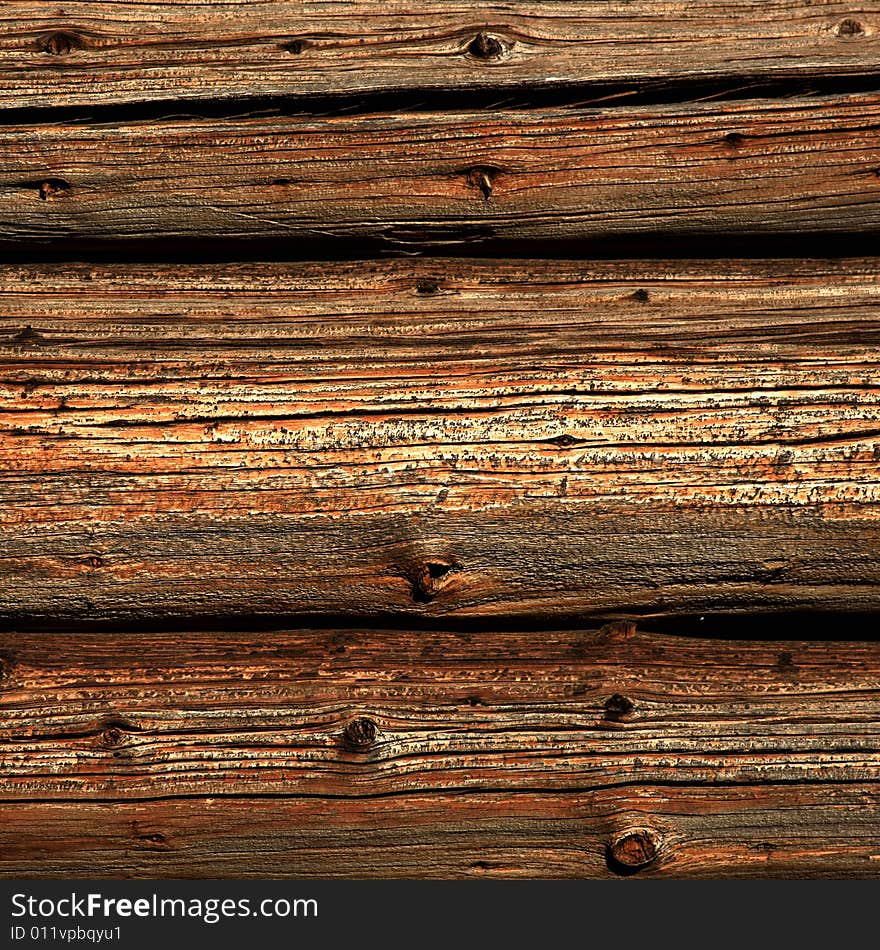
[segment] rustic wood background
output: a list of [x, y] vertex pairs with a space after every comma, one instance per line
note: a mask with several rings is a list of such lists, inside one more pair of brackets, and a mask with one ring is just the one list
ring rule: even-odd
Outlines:
[[0, 13], [0, 876], [15, 877], [880, 877], [880, 257], [880, 5], [788, 0], [509, 2], [472, 7], [453, 1], [6, 3]]

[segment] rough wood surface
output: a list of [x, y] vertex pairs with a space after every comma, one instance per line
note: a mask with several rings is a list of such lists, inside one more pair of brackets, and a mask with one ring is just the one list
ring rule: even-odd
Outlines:
[[623, 622], [594, 632], [462, 633], [362, 630], [160, 634], [124, 633], [125, 650], [105, 634], [3, 634], [0, 697], [0, 871], [3, 875], [392, 876], [604, 876], [630, 872], [656, 876], [775, 875], [877, 876], [880, 867], [880, 647], [875, 643], [709, 641], [646, 634]]
[[[872, 253], [880, 227], [880, 3], [852, 7], [834, 0], [557, 0], [466, 5], [448, 0], [12, 2], [0, 9], [0, 257], [16, 260], [386, 256], [356, 263], [167, 266], [75, 264], [0, 266], [0, 877], [880, 877], [880, 644], [848, 641], [880, 611], [880, 260], [617, 262], [419, 259], [422, 253], [601, 256]], [[679, 635], [636, 633], [635, 615]], [[736, 635], [780, 637], [760, 642], [719, 638], [749, 615]], [[715, 640], [683, 637], [702, 621]]]
[[[622, 876], [696, 878], [877, 878], [880, 861], [880, 796], [876, 783], [830, 783], [811, 786], [766, 783], [747, 787], [651, 787], [599, 790], [594, 793], [442, 794], [413, 795], [403, 799], [213, 798], [150, 802], [0, 803], [0, 876], [11, 878], [335, 878], [597, 878]], [[648, 823], [658, 857], [646, 867], [609, 863], [609, 850], [635, 833], [638, 846]]]
[[61, 242], [71, 257], [77, 241], [164, 240], [170, 238], [279, 239], [278, 251], [328, 238], [369, 239], [388, 249], [476, 246], [495, 240], [601, 239], [662, 235], [664, 241], [697, 235], [791, 235], [816, 232], [874, 234], [880, 226], [880, 155], [876, 132], [880, 119], [880, 99], [875, 95], [845, 96], [677, 106], [623, 107], [611, 110], [568, 108], [476, 113], [397, 113], [323, 117], [281, 116], [217, 119], [184, 118], [128, 123], [9, 126], [0, 128], [0, 241]]
[[5, 2], [0, 20], [0, 105], [52, 105], [389, 90], [405, 87], [460, 90], [484, 86], [531, 89], [603, 81], [633, 81], [730, 77], [742, 83], [754, 78], [872, 75], [880, 65], [877, 38], [880, 22], [879, 5], [779, 0], [592, 2], [510, 2], [470, 5], [450, 0], [372, 2], [207, 2], [144, 3], [118, 0], [105, 2]]
[[866, 610], [880, 606], [880, 413], [877, 263], [579, 263], [428, 260], [362, 264], [234, 265], [158, 270], [132, 266], [7, 267], [0, 274], [0, 615], [8, 619], [303, 614], [509, 616], [668, 614], [703, 611]]

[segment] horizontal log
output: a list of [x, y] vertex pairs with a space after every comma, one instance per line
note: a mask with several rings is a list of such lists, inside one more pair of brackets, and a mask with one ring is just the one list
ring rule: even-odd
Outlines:
[[165, 269], [75, 266], [4, 268], [0, 277], [0, 615], [8, 620], [302, 614], [607, 617], [706, 611], [873, 610], [880, 606], [878, 442], [880, 423], [877, 261], [630, 264], [426, 260], [362, 264], [232, 265]]
[[817, 98], [601, 109], [555, 109], [461, 113], [396, 113], [314, 118], [287, 115], [226, 119], [172, 119], [121, 124], [54, 124], [0, 127], [0, 242], [62, 242], [70, 257], [76, 242], [163, 241], [170, 239], [282, 239], [287, 249], [326, 239], [370, 240], [387, 249], [474, 247], [500, 241], [640, 238], [663, 234], [663, 240], [700, 235], [778, 236], [817, 232], [874, 234], [880, 226], [877, 127], [880, 122], [880, 99], [875, 94]]
[[737, 79], [869, 75], [880, 67], [875, 36], [880, 26], [877, 9], [838, 2], [723, 0], [671, 4], [655, 0], [537, 4], [521, 0], [480, 7], [442, 0], [427, 2], [354, 3], [212, 2], [138, 3], [115, 0], [109, 2], [5, 3], [0, 26], [0, 106], [135, 102], [147, 99], [184, 99], [395, 90], [404, 87], [435, 89], [491, 87], [515, 89], [595, 82], [723, 78]]
[[639, 632], [622, 622], [597, 631], [479, 634], [362, 630], [153, 634], [3, 634], [0, 700], [0, 874], [116, 876], [603, 876], [635, 872], [659, 876], [877, 876], [880, 850], [880, 647], [874, 643], [699, 640]]
[[[47, 802], [0, 804], [0, 878], [274, 878], [600, 878], [626, 876], [669, 878], [877, 878], [878, 872], [880, 801], [876, 784], [827, 784], [814, 786], [769, 785], [750, 787], [614, 789], [591, 794], [433, 795], [386, 801], [322, 799], [194, 799], [141, 803]], [[639, 854], [656, 856], [642, 867]]]

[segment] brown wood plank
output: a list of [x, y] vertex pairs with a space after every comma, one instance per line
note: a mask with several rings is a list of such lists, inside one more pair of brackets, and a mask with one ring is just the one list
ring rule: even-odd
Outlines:
[[[161, 634], [4, 634], [0, 640], [3, 659], [0, 742], [0, 874], [114, 876], [610, 876], [627, 870], [655, 876], [877, 876], [880, 856], [880, 647], [875, 643], [702, 640], [644, 633], [623, 622], [597, 631], [469, 634], [363, 630]], [[626, 837], [637, 833], [657, 855], [643, 867], [626, 867]]]
[[877, 263], [579, 263], [427, 260], [358, 264], [230, 265], [167, 269], [73, 265], [7, 268], [0, 272], [0, 615], [8, 619], [317, 614], [460, 616], [618, 616], [705, 611], [870, 610], [880, 605], [880, 414]]
[[609, 863], [608, 851], [633, 834], [647, 834], [658, 855], [648, 867], [622, 867], [637, 878], [877, 878], [878, 872], [880, 801], [876, 784], [828, 784], [812, 786], [778, 785], [703, 788], [673, 787], [606, 790], [591, 794], [417, 795], [387, 801], [322, 799], [196, 799], [150, 802], [0, 803], [0, 876], [7, 878], [334, 878], [597, 878], [621, 876], [621, 864]]
[[876, 34], [880, 26], [880, 7], [874, 2], [855, 7], [842, 2], [728, 0], [679, 3], [644, 0], [637, 2], [509, 2], [475, 6], [449, 1], [372, 3], [205, 2], [140, 3], [117, 0], [110, 2], [5, 2], [0, 21], [0, 106], [44, 106], [152, 100], [376, 91], [412, 87], [432, 89], [491, 87], [525, 89], [591, 82], [731, 78], [733, 86], [753, 79], [869, 75], [880, 67]]
[[331, 238], [373, 241], [388, 249], [475, 247], [497, 240], [627, 239], [662, 233], [664, 241], [698, 235], [782, 236], [813, 232], [872, 234], [880, 227], [880, 157], [876, 129], [880, 121], [880, 99], [875, 94], [834, 97], [665, 106], [460, 113], [398, 113], [314, 118], [294, 116], [200, 120], [185, 118], [123, 124], [53, 124], [0, 127], [0, 241], [61, 242], [71, 257], [77, 241], [102, 242], [245, 238], [283, 241], [278, 250], [309, 247], [309, 242]]

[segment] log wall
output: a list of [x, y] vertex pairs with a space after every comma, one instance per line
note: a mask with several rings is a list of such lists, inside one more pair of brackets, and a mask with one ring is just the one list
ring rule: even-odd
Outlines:
[[0, 876], [11, 877], [877, 877], [880, 872], [880, 299], [880, 5], [830, 2], [508, 2], [466, 8], [456, 1], [113, 3], [6, 3], [0, 15]]

